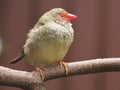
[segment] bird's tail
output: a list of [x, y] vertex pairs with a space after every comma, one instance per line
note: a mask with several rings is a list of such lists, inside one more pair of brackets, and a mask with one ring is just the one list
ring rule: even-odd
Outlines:
[[23, 57], [24, 59], [25, 54], [23, 53], [20, 54], [20, 55], [11, 61], [10, 60], [10, 64], [14, 64], [21, 60]]

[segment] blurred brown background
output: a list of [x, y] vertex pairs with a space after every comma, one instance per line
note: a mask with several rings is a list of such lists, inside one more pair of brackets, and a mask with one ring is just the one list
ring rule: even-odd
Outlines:
[[[75, 39], [73, 44], [69, 52], [65, 58], [65, 60], [70, 62], [73, 61], [88, 60], [86, 59], [113, 57], [120, 57], [120, 39], [119, 41], [120, 35], [120, 1], [118, 0], [0, 0], [0, 33], [3, 40], [4, 47], [4, 51], [0, 57], [0, 65], [20, 70], [33, 71], [34, 69], [26, 60], [22, 60], [22, 61], [14, 65], [9, 65], [9, 61], [16, 57], [21, 50], [26, 38], [26, 35], [36, 22], [43, 13], [53, 8], [59, 7], [63, 8], [72, 13], [78, 16], [78, 19], [72, 22], [75, 30]], [[47, 90], [120, 90], [120, 73], [118, 72], [112, 72], [110, 73], [104, 73], [96, 74], [82, 75], [58, 79], [49, 81], [45, 83]], [[0, 90], [20, 90], [22, 89], [14, 88], [10, 87], [0, 86]]]

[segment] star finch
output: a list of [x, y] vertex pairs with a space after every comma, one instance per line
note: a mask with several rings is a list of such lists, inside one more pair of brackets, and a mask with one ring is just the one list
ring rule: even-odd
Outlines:
[[56, 8], [54, 9], [53, 9], [48, 12], [47, 12], [42, 16], [41, 17], [30, 32], [28, 34], [28, 39], [26, 41], [25, 45], [22, 47], [24, 48], [22, 53], [16, 58], [12, 61], [11, 62], [11, 63], [15, 63], [22, 59], [22, 58], [26, 58], [29, 62], [35, 66], [46, 67], [51, 65], [57, 62], [59, 62], [63, 64], [66, 68], [66, 64], [65, 63], [61, 61], [65, 56], [73, 41], [74, 36], [74, 32], [71, 24], [70, 21], [75, 19], [78, 17], [74, 15], [69, 13], [63, 9], [61, 8]]

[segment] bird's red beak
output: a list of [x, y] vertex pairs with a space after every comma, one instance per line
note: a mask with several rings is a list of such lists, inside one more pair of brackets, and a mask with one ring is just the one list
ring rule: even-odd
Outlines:
[[73, 20], [77, 18], [78, 17], [72, 14], [68, 13], [67, 14], [66, 16], [69, 21]]
[[77, 18], [77, 16], [69, 13], [67, 12], [63, 12], [63, 16], [69, 21], [73, 20]]

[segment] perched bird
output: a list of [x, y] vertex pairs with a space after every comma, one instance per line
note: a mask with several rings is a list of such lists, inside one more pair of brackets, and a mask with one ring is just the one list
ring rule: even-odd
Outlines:
[[[21, 54], [9, 63], [13, 64], [17, 62], [23, 58], [26, 58], [30, 63], [36, 67], [37, 71], [40, 71], [41, 68], [46, 67], [58, 62], [65, 67], [66, 73], [66, 75], [68, 71], [67, 66], [67, 64], [65, 62], [61, 61], [65, 56], [73, 41], [74, 36], [74, 32], [71, 24], [70, 21], [75, 19], [78, 17], [74, 15], [69, 13], [63, 9], [61, 8], [57, 8], [53, 9], [48, 12], [47, 12], [42, 16], [41, 17], [30, 32], [28, 34], [28, 39], [26, 41], [25, 45], [23, 46], [23, 50]], [[42, 72], [41, 75], [43, 78]], [[40, 69], [37, 68], [41, 67], [40, 68]]]

